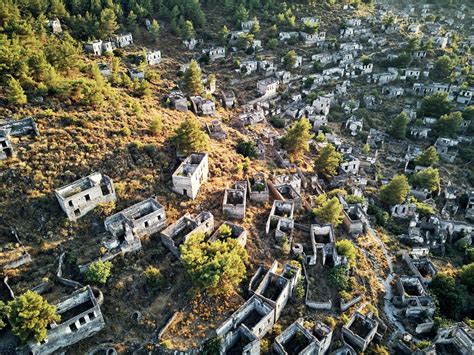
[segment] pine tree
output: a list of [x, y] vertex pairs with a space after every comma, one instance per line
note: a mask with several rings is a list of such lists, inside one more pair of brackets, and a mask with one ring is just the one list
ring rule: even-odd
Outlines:
[[297, 55], [295, 51], [293, 50], [291, 50], [285, 55], [284, 60], [284, 64], [286, 69], [289, 70], [294, 69], [297, 63]]
[[195, 33], [193, 24], [191, 21], [187, 20], [188, 21], [185, 21], [182, 27], [180, 32], [183, 38], [187, 40], [194, 38], [195, 38]]
[[40, 295], [35, 292], [28, 290], [23, 294], [15, 298], [8, 303], [8, 318], [12, 328], [12, 332], [20, 338], [23, 343], [33, 339], [38, 342], [40, 342], [47, 338], [47, 328], [51, 323], [60, 321], [60, 316], [56, 314], [56, 307], [51, 305]]
[[20, 82], [11, 76], [10, 76], [7, 81], [6, 86], [7, 100], [10, 105], [22, 105], [27, 103], [27, 98], [21, 85], [20, 86]]
[[412, 179], [413, 185], [417, 187], [423, 189], [427, 189], [430, 191], [434, 191], [439, 190], [440, 186], [440, 178], [438, 169], [433, 168], [429, 166], [428, 168], [421, 170], [414, 174]]
[[241, 3], [238, 7], [235, 12], [235, 20], [237, 24], [238, 25], [239, 25], [243, 22], [248, 20], [249, 18], [249, 12], [246, 8], [244, 4]]
[[206, 151], [208, 148], [209, 138], [207, 134], [205, 134], [200, 125], [199, 121], [195, 117], [189, 118], [185, 121], [175, 130], [175, 134], [172, 139], [173, 142], [176, 147], [177, 151], [182, 154], [189, 155], [189, 153]]
[[436, 149], [434, 146], [430, 146], [419, 155], [416, 159], [416, 163], [423, 166], [430, 166], [435, 164], [439, 161], [439, 157], [437, 153]]
[[222, 44], [226, 43], [227, 39], [228, 36], [230, 32], [226, 25], [225, 24], [219, 32], [219, 40]]
[[246, 249], [241, 246], [235, 239], [218, 240], [211, 243], [205, 241], [206, 237], [204, 233], [197, 233], [190, 236], [186, 242], [180, 248], [181, 256], [187, 271], [195, 285], [202, 289], [206, 290], [212, 295], [224, 294], [239, 284], [245, 276], [246, 270], [245, 264], [248, 262], [248, 255]]
[[340, 153], [336, 151], [335, 147], [331, 144], [328, 144], [321, 149], [315, 162], [315, 170], [320, 173], [327, 177], [331, 177], [337, 174], [337, 169], [341, 163], [342, 157]]
[[153, 20], [150, 27], [150, 32], [154, 39], [156, 43], [157, 42], [160, 35], [160, 27], [159, 23], [155, 20]]
[[283, 145], [289, 154], [291, 160], [293, 161], [298, 159], [305, 153], [309, 151], [309, 145], [308, 141], [314, 136], [310, 133], [311, 127], [312, 129], [310, 122], [306, 118], [302, 118], [297, 122], [288, 130], [286, 134], [282, 139]]
[[343, 221], [343, 207], [338, 198], [334, 197], [323, 202], [322, 202], [320, 206], [315, 208], [312, 212], [317, 219], [319, 224], [325, 224], [329, 223], [336, 227]]
[[119, 27], [117, 23], [117, 19], [116, 15], [112, 9], [108, 8], [105, 8], [101, 11], [100, 16], [98, 30], [98, 36], [104, 38], [112, 36]]
[[407, 126], [409, 121], [409, 117], [408, 116], [405, 112], [402, 112], [394, 118], [391, 125], [390, 134], [395, 138], [400, 139], [404, 139], [406, 136]]
[[202, 82], [202, 73], [200, 68], [198, 64], [195, 60], [192, 60], [189, 68], [185, 71], [184, 76], [184, 89], [188, 94], [193, 95], [200, 95], [204, 93], [204, 88]]
[[459, 130], [461, 124], [463, 120], [462, 113], [458, 111], [459, 112], [453, 112], [442, 116], [436, 121], [435, 126], [435, 131], [438, 136], [450, 137], [454, 137]]
[[380, 197], [383, 202], [388, 205], [391, 206], [404, 202], [410, 190], [410, 185], [409, 187], [408, 181], [405, 175], [398, 175], [393, 178], [391, 182], [383, 186], [380, 191]]

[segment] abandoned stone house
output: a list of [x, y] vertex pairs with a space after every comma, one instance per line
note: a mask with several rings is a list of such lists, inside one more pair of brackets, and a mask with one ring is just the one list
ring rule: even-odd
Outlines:
[[95, 173], [90, 175], [65, 186], [54, 191], [54, 192], [61, 207], [66, 214], [69, 220], [75, 221], [83, 216], [100, 204], [112, 202], [116, 200], [116, 195], [112, 180], [107, 176], [97, 173]]
[[196, 115], [211, 116], [215, 115], [216, 108], [215, 103], [213, 100], [203, 98], [200, 96], [191, 96], [190, 98], [191, 104], [191, 108], [192, 110]]
[[[312, 224], [310, 228], [310, 236], [311, 246], [307, 248], [308, 252], [303, 256], [307, 265], [315, 265], [319, 263], [321, 265], [336, 266], [347, 263], [346, 258], [337, 254], [335, 243], [335, 236], [333, 226], [330, 224], [318, 225], [320, 224]], [[306, 248], [299, 248], [304, 250]]]
[[293, 216], [294, 210], [294, 203], [292, 202], [280, 200], [274, 200], [266, 225], [266, 233], [270, 235], [270, 232], [274, 233], [276, 240], [280, 242], [285, 238], [291, 240], [292, 232], [293, 234], [294, 222]]
[[437, 269], [431, 260], [426, 256], [419, 256], [416, 254], [405, 252], [403, 252], [402, 256], [411, 272], [417, 277], [422, 280], [425, 285], [429, 284], [434, 276], [438, 273]]
[[327, 353], [331, 344], [333, 330], [331, 328], [321, 322], [317, 322], [313, 329], [308, 329], [304, 326], [304, 322], [302, 318], [299, 318], [276, 337], [273, 345], [273, 349], [276, 354], [284, 355], [288, 354], [315, 355], [323, 355]]
[[156, 65], [160, 63], [162, 59], [162, 56], [161, 51], [157, 50], [153, 50], [155, 51], [147, 51], [146, 54], [146, 61], [148, 65], [152, 66]]
[[357, 118], [356, 116], [352, 116], [346, 121], [345, 126], [345, 128], [350, 131], [350, 132], [352, 136], [356, 136], [358, 133], [362, 131], [363, 127], [363, 119], [361, 118]]
[[247, 177], [247, 189], [249, 196], [250, 201], [261, 203], [266, 203], [269, 199], [269, 190], [267, 182], [264, 173], [257, 173], [251, 177]]
[[[225, 221], [215, 230], [208, 240], [210, 243], [214, 242], [218, 240], [229, 239], [233, 239], [237, 241], [242, 247], [245, 247], [247, 240], [247, 233], [246, 229], [241, 226], [231, 222]], [[231, 231], [230, 235], [223, 236], [220, 228], [224, 226], [229, 227]]]
[[252, 30], [253, 27], [259, 24], [258, 20], [256, 19], [252, 20], [250, 20], [241, 22], [241, 27], [242, 31], [248, 32]]
[[277, 92], [280, 83], [278, 79], [274, 78], [266, 78], [268, 79], [264, 79], [257, 82], [257, 89], [260, 94], [264, 96], [273, 96], [277, 94]]
[[400, 276], [397, 281], [397, 288], [399, 296], [396, 296], [393, 301], [396, 305], [404, 309], [404, 314], [408, 322], [414, 326], [416, 335], [428, 332], [433, 328], [434, 323], [432, 318], [436, 308], [431, 296], [429, 296], [422, 279], [416, 276]]
[[438, 354], [459, 354], [466, 355], [474, 353], [474, 330], [465, 323], [464, 322], [460, 322], [445, 328], [439, 328], [430, 350]]
[[230, 108], [234, 108], [237, 104], [235, 93], [231, 90], [226, 90], [228, 91], [224, 91], [221, 93], [222, 103], [224, 107], [230, 109]]
[[230, 344], [235, 342], [234, 338], [238, 338], [237, 334], [243, 331], [239, 328], [243, 328], [244, 332], [253, 334], [256, 338], [261, 339], [271, 328], [275, 322], [275, 311], [272, 306], [256, 295], [254, 295], [240, 307], [221, 325], [216, 330], [216, 336], [221, 337], [224, 344]]
[[194, 217], [187, 213], [174, 223], [170, 225], [165, 229], [161, 231], [160, 237], [162, 242], [176, 258], [180, 259], [180, 246], [187, 241], [187, 240], [192, 234], [201, 233], [208, 235], [214, 230], [214, 217], [211, 212], [203, 211]]
[[247, 60], [242, 62], [241, 62], [239, 70], [243, 75], [248, 75], [252, 74], [258, 70], [258, 62], [254, 60]]
[[411, 127], [410, 128], [410, 134], [413, 138], [426, 139], [427, 139], [429, 135], [432, 130], [432, 128], [428, 127], [417, 127], [413, 126]]
[[86, 286], [60, 301], [56, 305], [56, 313], [61, 316], [61, 323], [52, 323], [48, 328], [46, 341], [40, 343], [34, 342], [30, 342], [27, 346], [30, 354], [47, 354], [52, 353], [60, 349], [64, 349], [71, 345], [91, 336], [104, 328], [105, 322], [100, 307], [102, 300], [102, 293], [97, 299], [90, 286]]
[[357, 236], [363, 234], [367, 229], [369, 225], [369, 221], [368, 217], [364, 208], [361, 204], [343, 204], [343, 213], [344, 217], [343, 222], [343, 226], [350, 236]]
[[263, 61], [258, 61], [258, 71], [266, 76], [266, 77], [269, 76], [273, 75], [277, 70], [277, 66], [272, 62], [268, 60], [261, 60]]
[[382, 94], [385, 95], [390, 98], [398, 98], [404, 95], [404, 88], [396, 86], [384, 86], [382, 89]]
[[444, 161], [449, 163], [453, 163], [456, 159], [458, 152], [457, 146], [459, 142], [456, 140], [448, 138], [443, 138], [439, 137], [436, 141], [434, 145], [438, 154], [439, 154], [440, 159]]
[[190, 104], [189, 103], [187, 99], [184, 95], [180, 90], [172, 90], [168, 95], [168, 100], [171, 105], [178, 111], [183, 112], [187, 112]]
[[257, 107], [252, 106], [248, 105], [246, 105], [242, 107], [242, 112], [239, 117], [239, 121], [240, 121], [242, 125], [246, 126], [247, 125], [252, 125], [256, 124], [265, 120], [265, 114], [263, 108], [259, 106]]
[[62, 29], [60, 20], [57, 18], [56, 18], [49, 20], [47, 23], [47, 29], [48, 27], [51, 31], [51, 32], [55, 34], [63, 32], [62, 31]]
[[276, 191], [276, 195], [275, 198], [283, 200], [288, 202], [292, 202], [294, 205], [295, 210], [298, 210], [302, 208], [302, 198], [300, 194], [291, 184], [279, 184], [274, 187]]
[[379, 327], [379, 323], [374, 319], [372, 313], [365, 315], [359, 312], [355, 312], [352, 316], [347, 323], [342, 326], [342, 335], [344, 340], [348, 343], [355, 349], [359, 351], [364, 352], [376, 336]]
[[110, 250], [120, 247], [128, 251], [135, 248], [139, 249], [141, 245], [140, 238], [146, 235], [150, 236], [158, 232], [166, 226], [166, 216], [164, 208], [155, 198], [149, 198], [125, 209], [120, 212], [106, 218], [104, 222], [105, 228], [110, 234], [112, 238], [108, 240], [106, 247]]
[[195, 199], [202, 184], [208, 180], [209, 174], [209, 170], [208, 153], [193, 153], [186, 158], [172, 175], [173, 191], [179, 194], [184, 195], [192, 199]]
[[95, 41], [84, 43], [84, 49], [87, 53], [91, 53], [97, 56], [99, 56], [101, 55], [103, 50], [102, 42], [103, 41], [97, 40]]
[[360, 161], [358, 158], [351, 154], [345, 154], [344, 153], [342, 162], [340, 163], [339, 170], [344, 174], [357, 175], [359, 171], [360, 165]]
[[239, 181], [234, 184], [233, 188], [229, 188], [225, 189], [224, 195], [223, 206], [223, 214], [231, 218], [240, 219], [244, 219], [246, 210], [247, 186], [247, 181]]
[[131, 79], [141, 81], [145, 79], [145, 71], [137, 68], [129, 68], [128, 71], [128, 73]]
[[405, 202], [406, 203], [398, 204], [392, 207], [391, 212], [392, 217], [396, 218], [405, 219], [409, 219], [416, 218], [417, 214], [416, 209], [417, 209], [415, 204], [411, 203]]
[[471, 89], [467, 89], [469, 90], [460, 90], [458, 93], [456, 100], [456, 102], [465, 105], [469, 105], [471, 102], [473, 95], [473, 90]]
[[97, 65], [100, 73], [104, 76], [107, 77], [111, 76], [112, 72], [111, 73], [110, 65], [107, 63], [98, 63]]
[[207, 132], [211, 138], [217, 140], [221, 140], [226, 139], [227, 135], [222, 126], [222, 122], [217, 120], [213, 120], [210, 125], [206, 123]]
[[249, 293], [256, 295], [272, 307], [274, 310], [275, 323], [278, 320], [284, 308], [293, 294], [293, 292], [301, 276], [301, 269], [290, 264], [286, 264], [281, 267], [277, 261], [274, 261], [269, 269], [267, 270], [260, 266], [256, 273], [252, 278], [249, 285]]
[[133, 44], [133, 37], [131, 33], [125, 33], [127, 34], [122, 34], [114, 36], [114, 38], [113, 38], [117, 46], [117, 47], [122, 48], [129, 46]]
[[225, 47], [217, 47], [215, 48], [205, 49], [201, 52], [205, 55], [208, 56], [210, 61], [212, 62], [218, 59], [225, 58], [226, 52]]
[[299, 36], [299, 32], [291, 31], [293, 32], [280, 32], [279, 35], [279, 40], [281, 41], [285, 41], [285, 42], [292, 39], [297, 39]]
[[0, 160], [4, 160], [13, 157], [15, 154], [15, 152], [12, 141], [12, 137], [16, 137], [25, 135], [30, 134], [34, 136], [39, 135], [39, 131], [35, 122], [32, 117], [28, 117], [23, 119], [17, 120], [0, 120]]
[[326, 95], [324, 96], [318, 96], [318, 98], [313, 101], [312, 105], [315, 109], [317, 114], [327, 116], [329, 113], [332, 99], [330, 96]]
[[326, 37], [326, 32], [320, 32], [312, 33], [300, 32], [300, 36], [302, 40], [305, 45], [311, 45], [316, 44], [316, 43], [325, 41]]

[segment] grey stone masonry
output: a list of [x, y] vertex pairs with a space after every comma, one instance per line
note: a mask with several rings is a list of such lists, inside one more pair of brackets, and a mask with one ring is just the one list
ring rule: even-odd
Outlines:
[[90, 175], [65, 186], [54, 191], [61, 207], [71, 221], [75, 221], [83, 216], [100, 204], [112, 202], [116, 200], [116, 196], [112, 180], [107, 176], [103, 175], [100, 173], [95, 173]]
[[203, 233], [209, 235], [214, 229], [214, 218], [211, 212], [203, 211], [194, 217], [187, 213], [174, 223], [170, 225], [164, 230], [161, 233], [161, 241], [172, 253], [175, 256], [179, 259], [180, 257], [179, 247], [194, 233]]
[[99, 301], [90, 287], [90, 285], [78, 290], [68, 297], [55, 305], [57, 309], [57, 314], [62, 317], [59, 324], [55, 323], [51, 324], [48, 331], [46, 340], [40, 343], [30, 342], [28, 346], [31, 354], [50, 354], [62, 348], [65, 348], [84, 339], [89, 337], [104, 328], [105, 322], [100, 308]]
[[139, 237], [147, 235], [152, 235], [158, 232], [166, 226], [166, 216], [164, 208], [155, 198], [149, 198], [145, 200], [127, 208], [107, 218], [104, 223], [106, 230], [116, 237], [125, 234], [128, 229], [135, 235]]
[[267, 182], [264, 173], [257, 173], [251, 178], [247, 178], [248, 188], [249, 197], [251, 201], [262, 203], [269, 201], [269, 191]]
[[209, 174], [209, 170], [208, 153], [193, 153], [186, 158], [172, 175], [173, 189], [176, 193], [187, 196], [192, 199], [195, 199], [202, 184], [208, 180]]
[[247, 185], [246, 181], [239, 181], [234, 184], [233, 188], [226, 189], [224, 193], [223, 206], [223, 211], [225, 215], [231, 218], [237, 219], [241, 219], [245, 218], [246, 206]]

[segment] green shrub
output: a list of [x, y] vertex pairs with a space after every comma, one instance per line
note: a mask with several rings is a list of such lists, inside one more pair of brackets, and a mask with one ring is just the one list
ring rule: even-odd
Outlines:
[[99, 284], [105, 284], [110, 275], [111, 270], [112, 266], [112, 263], [108, 261], [105, 262], [101, 261], [96, 261], [89, 265], [87, 269], [84, 274], [85, 279], [88, 283]]

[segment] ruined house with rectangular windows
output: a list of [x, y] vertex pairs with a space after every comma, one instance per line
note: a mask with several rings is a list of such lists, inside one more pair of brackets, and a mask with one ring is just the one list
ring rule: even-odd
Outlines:
[[116, 200], [116, 196], [113, 181], [107, 176], [100, 173], [95, 173], [90, 175], [58, 189], [55, 192], [56, 197], [61, 207], [71, 221], [75, 221], [94, 209], [97, 205], [112, 202]]
[[104, 328], [105, 322], [100, 307], [103, 295], [101, 293], [97, 299], [90, 286], [86, 286], [55, 304], [56, 308], [56, 312], [61, 318], [61, 322], [51, 324], [48, 328], [46, 340], [40, 343], [32, 341], [27, 346], [30, 353], [36, 355], [52, 353], [61, 349], [64, 349], [71, 345], [91, 336]]
[[208, 153], [193, 153], [186, 158], [172, 175], [173, 190], [177, 193], [188, 197], [192, 199], [195, 199], [202, 184], [208, 180], [209, 174], [209, 170]]
[[175, 222], [162, 231], [161, 232], [161, 241], [171, 252], [176, 258], [180, 259], [180, 253], [179, 249], [182, 244], [186, 242], [191, 235], [197, 233], [203, 233], [206, 235], [210, 235], [214, 229], [214, 216], [209, 211], [203, 211], [194, 217], [187, 213]]
[[246, 207], [247, 191], [247, 181], [237, 181], [232, 188], [227, 188], [224, 193], [223, 208], [223, 213], [230, 218], [241, 219], [245, 218]]

